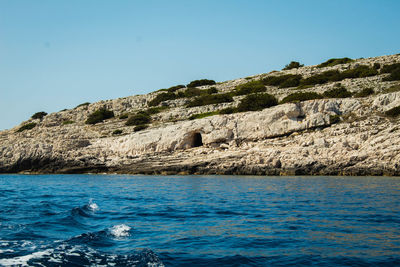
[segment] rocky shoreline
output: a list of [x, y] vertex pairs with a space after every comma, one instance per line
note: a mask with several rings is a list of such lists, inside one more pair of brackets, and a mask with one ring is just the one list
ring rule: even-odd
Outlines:
[[[400, 130], [398, 116], [388, 116], [387, 111], [400, 105], [400, 85], [398, 81], [386, 81], [387, 74], [382, 74], [359, 78], [350, 78], [340, 81], [340, 86], [344, 87], [354, 96], [350, 97], [332, 97], [284, 103], [282, 99], [294, 92], [307, 92], [322, 93], [338, 86], [336, 82], [327, 82], [304, 88], [280, 88], [276, 86], [265, 86], [266, 92], [277, 97], [281, 103], [261, 110], [226, 114], [215, 112], [223, 109], [237, 107], [244, 96], [234, 96], [234, 101], [191, 107], [188, 103], [192, 98], [182, 98], [164, 101], [159, 104], [161, 112], [151, 115], [151, 121], [143, 130], [135, 131], [122, 118], [125, 113], [132, 114], [148, 108], [150, 102], [163, 91], [83, 105], [75, 108], [49, 114], [37, 119], [31, 119], [12, 129], [0, 132], [0, 173], [107, 173], [130, 174], [160, 174], [164, 175], [181, 174], [252, 175], [319, 175], [400, 176]], [[331, 70], [346, 70], [355, 68], [359, 65], [394, 64], [400, 61], [399, 54], [374, 58], [356, 60], [349, 63], [322, 68], [311, 66], [266, 74], [262, 74], [208, 86], [200, 86], [199, 90], [208, 90], [212, 87], [220, 94], [235, 91], [239, 85], [273, 76], [292, 74], [307, 77]], [[112, 110], [116, 116], [92, 125], [86, 123], [88, 116], [100, 108]], [[367, 96], [356, 95], [365, 88], [372, 88], [374, 93]], [[33, 123], [35, 128], [21, 131], [21, 127]], [[205, 118], [192, 119], [194, 114], [208, 114]], [[393, 90], [398, 85], [399, 90]]]

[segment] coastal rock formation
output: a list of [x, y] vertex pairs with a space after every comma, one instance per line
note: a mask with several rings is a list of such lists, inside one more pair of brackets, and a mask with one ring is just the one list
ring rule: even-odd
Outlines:
[[[398, 81], [385, 81], [388, 74], [380, 73], [365, 77], [340, 79], [340, 86], [353, 93], [353, 97], [316, 99], [284, 103], [260, 110], [226, 114], [216, 112], [224, 109], [237, 107], [245, 95], [233, 95], [233, 101], [199, 106], [187, 106], [192, 98], [184, 97], [163, 101], [159, 105], [161, 112], [152, 115], [152, 120], [148, 128], [135, 132], [121, 116], [126, 113], [133, 114], [148, 108], [151, 100], [164, 91], [82, 105], [75, 108], [49, 114], [40, 119], [31, 119], [12, 129], [0, 132], [0, 172], [7, 173], [19, 172], [42, 173], [80, 173], [93, 172], [163, 174], [227, 174], [284, 175], [300, 174], [309, 175], [400, 175], [400, 130], [396, 116], [387, 116], [385, 112], [400, 105], [400, 85]], [[215, 87], [220, 94], [234, 91], [236, 86], [268, 77], [289, 74], [300, 75], [305, 78], [331, 70], [345, 71], [361, 65], [374, 66], [378, 64], [383, 66], [400, 62], [400, 55], [356, 60], [348, 63], [322, 68], [310, 66], [266, 74], [262, 74], [208, 86], [199, 86], [200, 91]], [[312, 86], [280, 88], [276, 86], [266, 85], [265, 90], [280, 100], [295, 92], [313, 92], [321, 94], [333, 88], [339, 88], [337, 82], [326, 82]], [[89, 115], [101, 108], [113, 110], [115, 117], [93, 125], [85, 123]], [[374, 93], [367, 96], [355, 95], [366, 88], [372, 88]], [[214, 115], [196, 119], [190, 119], [194, 114], [205, 114]], [[32, 129], [21, 130], [21, 126], [35, 123]]]

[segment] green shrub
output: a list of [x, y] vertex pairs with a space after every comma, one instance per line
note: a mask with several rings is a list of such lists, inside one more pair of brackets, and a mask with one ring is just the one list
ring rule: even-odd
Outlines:
[[314, 75], [300, 81], [301, 86], [309, 85], [324, 84], [328, 82], [332, 82], [339, 81], [349, 78], [360, 78], [372, 76], [379, 74], [377, 70], [371, 67], [365, 65], [361, 65], [351, 69], [341, 72], [334, 70], [326, 71], [319, 74]]
[[325, 62], [322, 63], [316, 66], [319, 68], [334, 66], [336, 65], [349, 63], [353, 61], [352, 59], [346, 57], [344, 58], [334, 58], [330, 59]]
[[34, 129], [32, 128], [36, 127], [37, 124], [35, 123], [30, 123], [26, 124], [20, 127], [17, 131], [17, 132], [21, 132], [27, 130]]
[[165, 106], [161, 106], [159, 107], [155, 107], [149, 108], [144, 111], [142, 111], [150, 115], [157, 114], [169, 108], [170, 107]]
[[140, 125], [136, 125], [138, 126], [134, 127], [134, 132], [137, 132], [145, 129], [149, 127], [148, 125], [144, 124]]
[[341, 86], [337, 86], [337, 87], [331, 89], [324, 92], [323, 95], [324, 97], [331, 98], [347, 98], [352, 96], [352, 93], [350, 92], [345, 88]]
[[73, 124], [76, 122], [71, 120], [65, 120], [67, 121], [63, 121], [62, 124], [62, 125], [66, 125]]
[[213, 111], [215, 112], [209, 112], [197, 114], [195, 114], [189, 117], [189, 120], [199, 119], [211, 116], [217, 115], [220, 113], [217, 111]]
[[297, 90], [302, 89], [306, 89], [314, 87], [314, 85], [301, 85], [296, 88], [295, 89]]
[[381, 64], [379, 63], [374, 63], [373, 66], [373, 68], [377, 70], [381, 68]]
[[231, 94], [227, 93], [225, 94], [221, 94], [205, 95], [198, 97], [192, 100], [187, 106], [188, 107], [202, 106], [207, 105], [220, 103], [233, 102], [233, 98], [232, 98]]
[[186, 86], [189, 87], [195, 87], [207, 85], [213, 85], [217, 83], [213, 80], [203, 79], [199, 79], [201, 80], [195, 80], [191, 82]]
[[282, 99], [281, 104], [285, 103], [294, 102], [304, 101], [318, 99], [322, 99], [323, 97], [323, 96], [317, 93], [313, 92], [297, 92], [292, 94], [291, 94]]
[[302, 78], [302, 76], [301, 75], [297, 75], [287, 74], [288, 75], [275, 76], [271, 76], [267, 77], [261, 81], [266, 85], [273, 86], [278, 86], [281, 88], [294, 87], [299, 85]]
[[347, 70], [341, 73], [340, 74], [340, 80], [342, 80], [348, 78], [360, 78], [374, 76], [378, 74], [378, 72], [375, 68], [364, 65], [360, 65], [352, 69]]
[[114, 117], [114, 115], [113, 111], [108, 110], [104, 108], [100, 108], [88, 116], [88, 118], [85, 123], [88, 124], [95, 124]]
[[84, 102], [86, 103], [79, 104], [79, 105], [75, 107], [75, 109], [80, 107], [87, 106], [91, 103], [87, 102]]
[[371, 95], [375, 93], [373, 89], [371, 88], [365, 88], [359, 92], [355, 94], [355, 97], [366, 97]]
[[188, 98], [194, 97], [206, 94], [206, 91], [204, 91], [200, 89], [192, 87], [188, 87], [184, 92], [183, 95], [184, 93], [183, 97], [187, 97]]
[[254, 94], [248, 95], [246, 97], [242, 99], [238, 106], [237, 110], [240, 112], [249, 111], [253, 111], [262, 110], [262, 109], [277, 105], [278, 103], [277, 99], [272, 95], [265, 93], [258, 93]]
[[335, 124], [340, 122], [341, 120], [339, 115], [330, 115], [330, 124]]
[[384, 89], [384, 93], [389, 93], [396, 92], [400, 91], [400, 84], [395, 84], [397, 85], [394, 85], [390, 87], [385, 90]]
[[174, 92], [178, 90], [187, 87], [184, 85], [175, 85], [177, 86], [173, 86], [167, 89], [168, 92]]
[[148, 106], [156, 106], [160, 104], [160, 103], [164, 101], [176, 99], [177, 97], [177, 95], [175, 93], [171, 92], [166, 92], [164, 93], [158, 94], [157, 96], [150, 101], [149, 100]]
[[45, 115], [46, 117], [47, 113], [42, 111], [43, 112], [38, 112], [34, 114], [33, 114], [31, 118], [34, 119], [42, 119]]
[[300, 64], [300, 63], [295, 61], [291, 61], [289, 64], [285, 65], [286, 66], [282, 69], [284, 70], [288, 70], [296, 68], [303, 67], [304, 65], [305, 64]]
[[400, 68], [400, 63], [393, 63], [395, 64], [385, 65], [383, 66], [380, 72], [381, 74], [386, 73], [391, 73], [396, 69]]
[[119, 118], [120, 119], [126, 119], [130, 116], [129, 115], [128, 113], [124, 113], [120, 115]]
[[151, 117], [148, 113], [144, 112], [138, 112], [138, 113], [129, 117], [125, 124], [128, 126], [141, 125], [147, 124], [151, 121]]
[[239, 85], [235, 87], [235, 92], [233, 92], [237, 95], [245, 95], [253, 93], [261, 92], [265, 92], [266, 90], [266, 88], [264, 84], [260, 81], [253, 81], [243, 84]]
[[213, 94], [218, 93], [218, 91], [216, 87], [212, 87], [206, 90], [207, 94]]
[[237, 108], [232, 107], [228, 107], [219, 111], [219, 114], [232, 114], [238, 112]]
[[119, 135], [123, 133], [123, 131], [119, 129], [115, 130], [111, 133], [114, 135]]
[[395, 81], [400, 80], [400, 66], [399, 68], [392, 70], [392, 71], [389, 76], [384, 78], [383, 81]]
[[326, 83], [330, 81], [338, 81], [341, 79], [340, 74], [340, 72], [336, 70], [329, 70], [331, 71], [326, 71], [319, 74], [314, 75], [300, 81], [300, 85], [302, 86], [307, 85], [311, 85], [322, 84]]
[[386, 115], [390, 117], [396, 117], [400, 115], [400, 106], [397, 106], [385, 112]]

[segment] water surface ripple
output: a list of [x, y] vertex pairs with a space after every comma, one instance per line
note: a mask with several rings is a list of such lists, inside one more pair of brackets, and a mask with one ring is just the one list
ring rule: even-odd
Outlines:
[[400, 179], [387, 177], [267, 177], [229, 176], [162, 176], [94, 175], [0, 175], [0, 266], [200, 266], [279, 266], [296, 265], [341, 266], [400, 265]]

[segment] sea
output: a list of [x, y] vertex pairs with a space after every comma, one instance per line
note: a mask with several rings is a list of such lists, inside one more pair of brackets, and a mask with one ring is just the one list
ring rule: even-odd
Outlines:
[[247, 176], [152, 176], [130, 175], [0, 175], [0, 266], [228, 266], [400, 266], [400, 178], [390, 177], [315, 177], [299, 176], [277, 177]]

